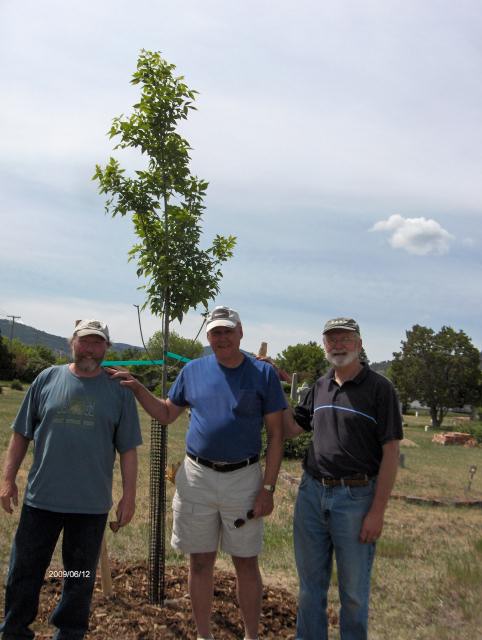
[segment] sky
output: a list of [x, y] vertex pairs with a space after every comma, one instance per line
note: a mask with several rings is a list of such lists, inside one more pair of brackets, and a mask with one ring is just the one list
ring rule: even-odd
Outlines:
[[[70, 336], [75, 319], [93, 317], [107, 321], [114, 341], [140, 345], [136, 306], [146, 301], [133, 263], [126, 256], [136, 240], [130, 219], [105, 216], [104, 201], [92, 179], [96, 164], [105, 165], [112, 154], [129, 170], [136, 169], [136, 157], [114, 149], [106, 134], [115, 115], [130, 114], [140, 90], [129, 83], [141, 48], [160, 52], [200, 95], [181, 132], [193, 148], [191, 172], [209, 182], [203, 226], [205, 247], [216, 234], [237, 236], [234, 258], [224, 264], [220, 293], [212, 303], [228, 305], [239, 311], [244, 329], [243, 347], [256, 352], [262, 340], [273, 357], [291, 344], [320, 341], [323, 324], [329, 317], [356, 317], [370, 361], [390, 359], [414, 323], [439, 330], [444, 324], [466, 332], [478, 348], [482, 349], [481, 295], [482, 193], [482, 13], [480, 0], [343, 0], [339, 2], [262, 0], [76, 1], [0, 0], [0, 317], [21, 316], [17, 321], [60, 336]], [[202, 325], [199, 308], [173, 329], [193, 339]], [[146, 339], [160, 328], [160, 320], [143, 311], [142, 327]]]

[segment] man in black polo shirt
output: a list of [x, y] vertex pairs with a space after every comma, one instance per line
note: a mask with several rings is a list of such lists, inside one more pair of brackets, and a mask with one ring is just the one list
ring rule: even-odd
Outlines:
[[285, 437], [295, 437], [305, 430], [314, 432], [303, 463], [304, 472], [296, 502], [294, 520], [294, 537], [295, 555], [300, 585], [296, 640], [327, 640], [327, 594], [332, 572], [332, 559], [335, 552], [341, 606], [340, 613], [340, 635], [343, 640], [367, 640], [370, 576], [375, 550], [375, 543], [381, 534], [385, 510], [396, 476], [399, 454], [399, 441], [403, 436], [399, 402], [391, 382], [359, 361], [362, 343], [358, 324], [351, 318], [338, 318], [327, 321], [323, 331], [324, 348], [332, 369], [317, 381], [294, 412], [285, 411]]

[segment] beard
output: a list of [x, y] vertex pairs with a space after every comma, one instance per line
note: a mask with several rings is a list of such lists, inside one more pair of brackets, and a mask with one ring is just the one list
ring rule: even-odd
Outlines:
[[326, 357], [329, 363], [338, 368], [342, 368], [347, 366], [358, 360], [360, 355], [358, 351], [353, 351], [353, 352], [337, 355], [326, 353]]
[[72, 353], [74, 363], [80, 371], [87, 373], [92, 373], [98, 369], [100, 365], [104, 358], [97, 358], [92, 356], [90, 357], [77, 355], [74, 350]]

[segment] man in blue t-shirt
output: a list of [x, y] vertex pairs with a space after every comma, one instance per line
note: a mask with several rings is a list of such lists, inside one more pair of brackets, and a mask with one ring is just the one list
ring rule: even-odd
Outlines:
[[[246, 355], [239, 349], [243, 333], [239, 315], [229, 307], [216, 307], [207, 317], [207, 337], [214, 354], [192, 361], [185, 366], [171, 388], [167, 400], [158, 399], [127, 372], [113, 373], [113, 377], [122, 379], [121, 384], [130, 387], [144, 408], [162, 424], [172, 424], [186, 407], [190, 407], [191, 417], [186, 439], [186, 457], [176, 476], [176, 491], [173, 502], [174, 523], [171, 543], [173, 547], [190, 555], [190, 571], [189, 586], [193, 613], [199, 638], [211, 638], [210, 623], [213, 589], [213, 571], [218, 548], [232, 556], [237, 578], [239, 602], [247, 639], [257, 639], [263, 587], [257, 560], [262, 544], [262, 518], [273, 511], [273, 495], [283, 452], [282, 416], [286, 403], [277, 374], [271, 365]], [[263, 421], [267, 428], [268, 442], [264, 473], [259, 464]]]
[[100, 367], [110, 343], [108, 326], [96, 320], [77, 321], [71, 343], [73, 360], [71, 364], [51, 367], [43, 371], [33, 382], [26, 395], [12, 427], [13, 433], [6, 456], [0, 494], [2, 508], [10, 514], [18, 503], [17, 473], [32, 440], [34, 444], [33, 462], [29, 472], [21, 515], [13, 545], [6, 587], [5, 618], [0, 627], [4, 640], [35, 637], [29, 626], [37, 615], [40, 589], [61, 531], [63, 530], [62, 553], [64, 568], [61, 574], [64, 579], [62, 595], [51, 617], [51, 621], [57, 628], [55, 640], [77, 640], [83, 638], [88, 628], [88, 620], [98, 558], [107, 516], [112, 504], [112, 480], [115, 455], [119, 452], [123, 489], [123, 495], [117, 507], [117, 526], [124, 526], [132, 519], [135, 508], [137, 465], [136, 447], [142, 443], [137, 409], [132, 395], [109, 377]]

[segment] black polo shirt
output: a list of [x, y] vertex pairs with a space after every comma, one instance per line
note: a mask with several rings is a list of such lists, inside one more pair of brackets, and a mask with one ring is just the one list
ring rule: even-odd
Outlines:
[[402, 422], [399, 402], [392, 383], [385, 377], [371, 370], [366, 364], [357, 376], [339, 386], [335, 379], [333, 369], [319, 379], [306, 395], [302, 403], [295, 410], [295, 419], [305, 430], [313, 430], [313, 437], [304, 459], [303, 466], [314, 478], [321, 475], [338, 478], [363, 473], [372, 476], [377, 476], [382, 457], [382, 446], [389, 441], [403, 438]]

